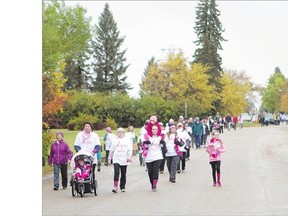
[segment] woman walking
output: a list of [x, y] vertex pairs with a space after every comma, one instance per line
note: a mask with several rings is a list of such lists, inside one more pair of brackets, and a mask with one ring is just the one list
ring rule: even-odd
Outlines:
[[117, 193], [118, 188], [118, 184], [120, 175], [121, 175], [120, 182], [120, 190], [125, 193], [127, 167], [129, 161], [130, 162], [131, 162], [132, 152], [132, 147], [130, 142], [129, 137], [125, 136], [125, 131], [122, 127], [117, 130], [117, 136], [113, 139], [112, 144], [112, 146], [109, 153], [108, 161], [109, 165], [111, 164], [111, 160], [113, 161], [114, 173], [114, 186], [112, 191], [113, 193]]
[[63, 189], [66, 189], [68, 180], [67, 173], [67, 163], [71, 160], [72, 156], [72, 152], [70, 149], [68, 144], [63, 140], [64, 136], [65, 135], [61, 132], [57, 132], [56, 136], [56, 140], [51, 146], [48, 162], [49, 165], [53, 164], [54, 176], [54, 190], [58, 190], [59, 186], [59, 169], [61, 172]]
[[158, 127], [157, 125], [153, 125], [151, 129], [152, 129], [152, 136], [149, 136], [147, 133], [144, 137], [145, 141], [143, 143], [143, 149], [146, 149], [147, 153], [146, 157], [145, 158], [145, 162], [148, 170], [148, 174], [151, 185], [152, 191], [155, 192], [157, 191], [157, 186], [159, 175], [159, 170], [161, 162], [163, 159], [161, 144], [163, 147], [167, 144], [165, 142], [162, 138], [161, 140], [161, 136], [157, 135], [158, 133]]

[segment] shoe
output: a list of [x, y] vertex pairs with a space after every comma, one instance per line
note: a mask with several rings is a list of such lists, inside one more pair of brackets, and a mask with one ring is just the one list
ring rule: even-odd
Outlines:
[[120, 190], [122, 191], [120, 192], [125, 192], [125, 188], [124, 188]]
[[156, 186], [155, 188], [152, 188], [153, 193], [154, 192], [157, 192]]
[[113, 193], [117, 193], [117, 189], [115, 187], [112, 191]]
[[66, 186], [62, 188], [65, 189], [63, 190], [67, 189], [67, 186]]
[[172, 183], [176, 183], [176, 180], [174, 179], [171, 180]]
[[54, 187], [53, 190], [55, 190], [55, 191], [59, 189], [56, 187]]
[[165, 172], [161, 171], [159, 172], [162, 174]]
[[106, 162], [103, 163], [105, 164], [103, 165], [108, 166], [108, 163]]
[[178, 170], [177, 173], [181, 173], [181, 170]]
[[221, 182], [217, 182], [218, 187], [222, 187], [222, 186]]
[[213, 187], [216, 187], [217, 186], [215, 181], [213, 184]]
[[182, 170], [182, 173], [185, 173], [185, 170]]

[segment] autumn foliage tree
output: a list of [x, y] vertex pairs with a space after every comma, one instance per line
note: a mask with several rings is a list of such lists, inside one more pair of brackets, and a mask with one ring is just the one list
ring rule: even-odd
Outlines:
[[228, 115], [226, 114], [234, 115], [238, 115], [242, 113], [246, 108], [248, 104], [247, 98], [252, 89], [252, 84], [249, 80], [249, 77], [248, 77], [244, 74], [240, 72], [240, 73], [236, 71], [225, 71], [222, 78], [220, 80], [222, 87], [223, 85], [223, 90], [220, 95], [221, 101], [221, 102], [223, 109], [219, 110], [219, 112], [223, 115]]

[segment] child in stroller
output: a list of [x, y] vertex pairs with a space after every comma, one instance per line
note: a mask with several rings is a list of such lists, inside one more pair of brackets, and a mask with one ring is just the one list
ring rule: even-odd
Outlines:
[[71, 178], [72, 194], [74, 196], [79, 194], [82, 198], [84, 193], [95, 193], [95, 196], [97, 196], [96, 189], [96, 182], [94, 175], [92, 175], [92, 166], [94, 158], [94, 156], [91, 152], [84, 150], [79, 150], [73, 157], [71, 161], [72, 174]]
[[88, 163], [85, 164], [84, 159], [84, 158], [79, 157], [78, 162], [75, 168], [75, 173], [74, 175], [78, 182], [83, 181], [87, 178], [89, 178], [91, 170], [91, 165]]

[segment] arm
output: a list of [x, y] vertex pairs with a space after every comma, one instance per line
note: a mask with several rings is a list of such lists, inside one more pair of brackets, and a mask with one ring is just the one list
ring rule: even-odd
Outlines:
[[76, 137], [74, 144], [74, 148], [76, 152], [77, 153], [80, 149], [81, 151], [81, 143], [82, 141], [81, 136], [81, 132], [79, 132]]

